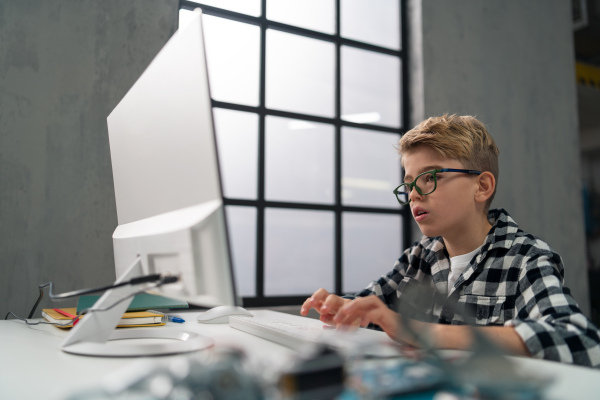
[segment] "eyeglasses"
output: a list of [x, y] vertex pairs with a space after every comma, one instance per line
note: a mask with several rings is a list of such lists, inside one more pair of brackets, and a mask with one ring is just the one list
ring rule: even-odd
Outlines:
[[424, 172], [418, 175], [414, 181], [410, 183], [404, 183], [400, 185], [395, 189], [393, 191], [399, 203], [403, 205], [410, 203], [410, 192], [414, 187], [420, 195], [428, 195], [435, 191], [437, 187], [437, 173], [442, 172], [455, 172], [479, 175], [483, 172], [472, 170], [459, 169], [445, 168], [441, 169], [436, 169]]

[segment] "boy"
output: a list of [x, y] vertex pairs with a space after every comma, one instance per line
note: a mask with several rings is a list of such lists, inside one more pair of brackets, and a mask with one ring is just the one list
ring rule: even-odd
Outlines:
[[[428, 119], [403, 135], [398, 146], [405, 172], [404, 183], [395, 190], [399, 202], [410, 207], [413, 216], [424, 236], [404, 252], [391, 271], [354, 296], [342, 298], [320, 289], [304, 302], [300, 314], [305, 315], [314, 307], [323, 322], [339, 326], [376, 324], [396, 340], [416, 345], [415, 340], [403, 330], [395, 305], [411, 304], [421, 312], [410, 325], [417, 331], [427, 329], [436, 347], [450, 349], [468, 349], [472, 342], [472, 329], [476, 329], [501, 347], [514, 354], [591, 366], [600, 366], [600, 332], [583, 314], [563, 283], [563, 267], [561, 258], [539, 239], [520, 230], [514, 220], [502, 209], [488, 211], [495, 193], [498, 176], [498, 148], [482, 123], [470, 116], [443, 116]], [[417, 305], [409, 294], [412, 287], [426, 287], [430, 294]]]

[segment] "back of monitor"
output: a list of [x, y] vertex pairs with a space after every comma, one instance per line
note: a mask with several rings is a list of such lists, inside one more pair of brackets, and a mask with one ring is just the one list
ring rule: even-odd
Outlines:
[[218, 162], [216, 148], [201, 20], [199, 16], [174, 34], [107, 119], [119, 226], [187, 207], [222, 198]]
[[240, 304], [236, 296], [223, 202], [216, 138], [214, 128], [202, 26], [201, 11], [197, 10], [197, 14], [189, 23], [174, 34], [107, 119], [119, 226], [113, 236], [116, 275], [120, 276], [138, 255], [142, 255], [142, 263], [148, 273], [161, 272], [181, 275], [183, 279], [178, 284], [161, 287], [162, 295], [184, 299], [193, 304], [210, 307], [223, 304]]
[[[71, 331], [61, 346], [64, 351], [77, 354], [115, 356], [166, 354], [195, 350], [209, 346], [211, 342], [199, 337], [189, 343], [187, 339], [195, 335], [181, 336], [179, 343], [156, 348], [148, 347], [114, 346], [107, 341], [123, 334], [113, 331], [136, 291], [153, 289], [166, 296], [185, 300], [192, 304], [210, 307], [221, 305], [241, 305], [236, 295], [224, 207], [204, 47], [201, 13], [198, 9], [194, 18], [183, 28], [176, 32], [108, 117], [109, 139], [119, 225], [113, 235], [117, 282], [155, 273], [180, 277], [178, 283], [153, 288], [147, 285], [140, 288], [118, 288], [105, 293], [82, 320]], [[158, 329], [140, 330], [139, 337], [155, 337]]]

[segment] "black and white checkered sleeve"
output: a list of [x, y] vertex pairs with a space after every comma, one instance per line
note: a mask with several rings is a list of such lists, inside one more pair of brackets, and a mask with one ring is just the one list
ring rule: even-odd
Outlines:
[[520, 291], [515, 303], [516, 319], [509, 322], [505, 325], [512, 325], [525, 343], [532, 357], [595, 367], [600, 367], [600, 334], [597, 328], [583, 315], [576, 302], [571, 296], [568, 289], [563, 287], [561, 271], [559, 270], [560, 260], [555, 253], [538, 253], [530, 257], [519, 278], [518, 286]]
[[418, 263], [419, 256], [424, 249], [419, 243], [415, 243], [414, 245], [405, 250], [401, 257], [395, 263], [391, 271], [381, 277], [377, 280], [373, 281], [364, 289], [356, 294], [343, 296], [346, 298], [353, 299], [357, 297], [364, 297], [372, 295], [376, 295], [386, 304], [390, 307], [393, 307], [398, 297], [397, 292], [399, 284], [406, 275], [408, 268], [413, 264]]

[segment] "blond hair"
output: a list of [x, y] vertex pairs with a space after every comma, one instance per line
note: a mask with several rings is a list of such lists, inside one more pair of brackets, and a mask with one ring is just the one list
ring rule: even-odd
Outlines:
[[[400, 155], [409, 154], [420, 146], [427, 146], [444, 158], [455, 159], [461, 162], [466, 169], [478, 170], [483, 172], [487, 171], [491, 172], [497, 183], [499, 174], [498, 154], [500, 150], [482, 122], [471, 116], [445, 115], [438, 117], [431, 117], [416, 126], [404, 134], [400, 140], [398, 150]], [[488, 210], [496, 192], [495, 188], [493, 193], [486, 203], [486, 210]]]

